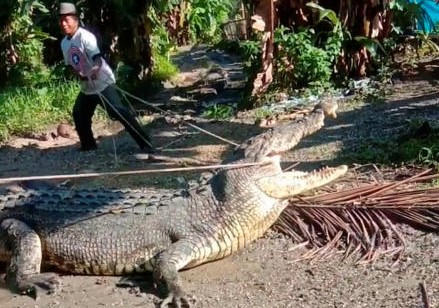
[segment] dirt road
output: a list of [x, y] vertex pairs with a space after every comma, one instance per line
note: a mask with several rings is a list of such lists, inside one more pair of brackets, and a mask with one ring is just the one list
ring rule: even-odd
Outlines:
[[[196, 307], [220, 308], [283, 307], [325, 308], [396, 307], [422, 308], [439, 306], [439, 239], [438, 235], [415, 232], [407, 236], [407, 251], [404, 258], [391, 268], [392, 260], [380, 260], [372, 265], [358, 266], [349, 261], [343, 262], [340, 255], [335, 255], [324, 262], [312, 264], [305, 262], [293, 262], [304, 249], [293, 249], [298, 244], [274, 232], [270, 232], [246, 249], [226, 259], [183, 272], [182, 279], [186, 290], [197, 297]], [[329, 121], [324, 130], [300, 144], [297, 150], [291, 151], [283, 158], [286, 163], [303, 162], [299, 167], [312, 163], [332, 164], [338, 160], [339, 155], [351, 149], [355, 141], [370, 137], [374, 134], [392, 133], [404, 127], [405, 120], [419, 118], [439, 119], [438, 100], [433, 87], [426, 82], [411, 82], [400, 85], [399, 96], [392, 97], [385, 105], [344, 105], [338, 119]], [[136, 149], [134, 144], [118, 125], [105, 123], [94, 130], [100, 135], [98, 152], [82, 153], [77, 152], [77, 140], [60, 138], [48, 141], [39, 141], [32, 139], [15, 139], [0, 148], [0, 173], [2, 177], [34, 175], [59, 174], [156, 168], [164, 168], [163, 164], [152, 164], [136, 159], [133, 155]], [[146, 276], [136, 281], [140, 286], [128, 286], [117, 277], [63, 276], [63, 292], [53, 296], [44, 296], [38, 302], [24, 296], [11, 295], [0, 278], [0, 308], [24, 307], [156, 307], [159, 299], [152, 285], [151, 276]], [[190, 129], [191, 135], [186, 135], [178, 126], [159, 123], [153, 129], [153, 139], [159, 147], [174, 142], [164, 153], [181, 159], [183, 165], [186, 158], [205, 164], [219, 162], [232, 147]], [[182, 188], [184, 180], [196, 178], [197, 174], [184, 173], [171, 176], [154, 175], [142, 177], [121, 176], [75, 180], [70, 182], [72, 187], [95, 186], [120, 187], [133, 187], [145, 186], [161, 188]], [[205, 128], [238, 143], [261, 130], [258, 126], [237, 121], [229, 124], [218, 122], [199, 123]]]

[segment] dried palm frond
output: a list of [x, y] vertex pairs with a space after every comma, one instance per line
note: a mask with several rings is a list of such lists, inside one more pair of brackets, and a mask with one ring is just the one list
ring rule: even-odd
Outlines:
[[279, 231], [292, 237], [295, 241], [307, 243], [307, 247], [312, 248], [299, 259], [318, 260], [325, 259], [333, 254], [344, 250], [345, 257], [360, 255], [359, 263], [374, 261], [378, 257], [383, 255], [395, 257], [396, 262], [402, 255], [406, 246], [403, 234], [398, 227], [401, 224], [406, 224], [418, 229], [433, 231], [439, 231], [439, 187], [419, 188], [413, 187], [413, 182], [423, 182], [439, 177], [439, 175], [426, 175], [432, 171], [427, 170], [405, 180], [385, 183], [369, 183], [350, 189], [290, 200], [290, 205], [282, 214], [275, 227]]

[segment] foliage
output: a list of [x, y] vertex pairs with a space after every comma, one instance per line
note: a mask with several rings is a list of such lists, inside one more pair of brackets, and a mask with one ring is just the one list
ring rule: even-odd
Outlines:
[[157, 0], [152, 0], [151, 3], [151, 8], [155, 13], [153, 14], [156, 14], [158, 16], [162, 14], [170, 11], [175, 7], [179, 5], [182, 1], [180, 0], [171, 0], [167, 1]]
[[[132, 70], [132, 76], [142, 79], [149, 76], [152, 67], [157, 68], [151, 60], [150, 55], [162, 57], [156, 62], [164, 63], [162, 56], [169, 57], [171, 52], [178, 42], [174, 41], [169, 34], [170, 29], [169, 24], [173, 17], [177, 18], [176, 22], [181, 26], [186, 27], [194, 41], [209, 41], [219, 38], [221, 24], [225, 21], [237, 2], [233, 0], [219, 1], [196, 0], [146, 1], [110, 1], [82, 1], [77, 3], [78, 8], [82, 13], [82, 22], [98, 35], [98, 39], [102, 44], [104, 54], [109, 53], [110, 62], [115, 66], [122, 62], [124, 67], [131, 66]], [[9, 84], [20, 85], [34, 85], [45, 82], [50, 75], [43, 57], [44, 41], [58, 35], [59, 31], [58, 27], [53, 27], [54, 14], [46, 8], [55, 9], [57, 5], [47, 0], [7, 0], [0, 3], [0, 11], [2, 30], [0, 34], [0, 75], [2, 81], [8, 80]], [[59, 52], [59, 44], [50, 44], [51, 50], [45, 55], [50, 55], [50, 63], [56, 63], [51, 55]], [[51, 34], [43, 32], [42, 27]]]
[[354, 40], [360, 44], [360, 45], [365, 47], [370, 54], [372, 58], [377, 60], [381, 56], [387, 57], [387, 53], [384, 47], [379, 40], [367, 37], [358, 36], [353, 38]]
[[341, 22], [334, 11], [326, 9], [314, 3], [309, 3], [306, 5], [315, 10], [319, 13], [318, 23], [323, 22], [329, 25], [330, 30], [326, 27], [318, 31], [311, 27], [297, 29], [293, 31], [288, 28], [281, 26], [276, 29], [274, 37], [277, 51], [274, 63], [276, 68], [275, 77], [277, 85], [283, 88], [288, 88], [299, 89], [305, 87], [320, 89], [328, 88], [335, 66], [342, 49], [344, 42], [351, 39], [350, 34], [343, 27]]
[[220, 25], [226, 20], [235, 0], [229, 0], [225, 1], [219, 0], [210, 1], [204, 0], [174, 0], [165, 2], [156, 0], [152, 2], [148, 15], [149, 22], [151, 23], [151, 45], [153, 57], [152, 76], [151, 80], [154, 82], [168, 79], [176, 74], [178, 70], [172, 62], [170, 58], [171, 53], [176, 47], [181, 42], [179, 36], [184, 35], [184, 31], [188, 32], [194, 42], [205, 41], [210, 42], [216, 40], [220, 34]]
[[270, 109], [264, 106], [262, 107], [257, 108], [253, 111], [255, 111], [255, 116], [256, 120], [259, 120], [264, 119], [270, 117], [272, 117], [274, 114], [274, 112]]
[[283, 88], [290, 88], [294, 89], [308, 87], [324, 86], [328, 84], [332, 73], [331, 64], [331, 58], [327, 52], [322, 48], [316, 47], [312, 29], [305, 29], [295, 33], [284, 27], [278, 27], [275, 32], [275, 42], [278, 46], [278, 52], [275, 59], [276, 73], [275, 78], [276, 84]]
[[155, 53], [154, 60], [154, 65], [152, 77], [155, 80], [163, 81], [171, 78], [175, 76], [179, 71], [178, 67], [176, 65], [171, 62], [169, 58], [158, 53]]
[[208, 119], [221, 120], [225, 120], [231, 118], [233, 115], [234, 111], [233, 107], [226, 105], [221, 105], [215, 104], [204, 111], [202, 116]]
[[314, 25], [303, 28], [289, 28], [281, 26], [276, 29], [274, 35], [276, 50], [274, 61], [274, 87], [284, 89], [300, 89], [307, 88], [309, 93], [320, 94], [326, 91], [338, 82], [346, 83], [350, 73], [360, 71], [360, 64], [355, 56], [365, 47], [372, 59], [376, 58], [376, 64], [379, 58], [386, 55], [385, 49], [377, 39], [360, 36], [353, 37], [346, 26], [333, 10], [326, 9], [315, 3], [310, 2], [305, 5], [316, 13], [316, 21]]
[[183, 0], [161, 1], [157, 0], [152, 2], [151, 8], [148, 12], [148, 17], [151, 23], [152, 29], [151, 41], [153, 49], [160, 52], [162, 55], [166, 54], [177, 45], [188, 43], [185, 37], [188, 36], [193, 43], [202, 42], [215, 42], [219, 41], [221, 30], [221, 25], [227, 20], [237, 1], [233, 0]]
[[427, 54], [428, 55], [432, 55], [430, 54], [437, 55], [439, 52], [439, 45], [433, 40], [429, 34], [423, 33], [419, 33], [418, 32], [417, 37], [419, 41], [419, 48], [417, 51], [420, 56]]
[[180, 0], [166, 1], [154, 1], [148, 11], [148, 18], [151, 25], [151, 47], [153, 51], [157, 54], [168, 56], [171, 49], [176, 46], [176, 42], [173, 42], [169, 36], [169, 33], [164, 21], [164, 16], [171, 11], [174, 6], [178, 5], [179, 1]]
[[259, 96], [252, 96], [248, 95], [252, 90], [252, 82], [256, 76], [260, 71], [262, 64], [261, 58], [262, 54], [262, 47], [259, 35], [255, 33], [252, 38], [244, 41], [223, 41], [216, 43], [215, 47], [230, 53], [238, 54], [242, 60], [244, 73], [248, 76], [248, 81], [246, 84], [245, 93], [238, 103], [238, 109], [247, 109], [267, 103], [268, 102]]
[[1, 48], [0, 55], [0, 69], [5, 75], [5, 79], [9, 77], [9, 83], [17, 85], [35, 85], [47, 81], [50, 76], [49, 71], [44, 63], [43, 54], [43, 41], [50, 38], [49, 34], [42, 31], [34, 21], [34, 16], [37, 12], [45, 14], [49, 12], [42, 2], [31, 0], [19, 0], [9, 7], [10, 12], [4, 13], [7, 17], [6, 25], [0, 33], [0, 44]]
[[215, 41], [219, 38], [221, 24], [227, 20], [229, 14], [232, 10], [235, 1], [231, 0], [190, 0], [190, 9], [187, 16], [191, 36], [194, 41]]
[[[357, 82], [353, 80], [349, 81], [349, 88], [355, 89], [354, 93], [357, 99], [362, 100], [368, 103], [375, 104], [379, 104], [384, 103], [388, 94], [391, 94], [393, 88], [391, 87], [392, 83], [392, 78], [397, 70], [391, 67], [390, 63], [382, 61], [377, 69], [376, 75], [369, 79], [363, 79], [364, 82], [363, 85], [358, 86], [361, 81]], [[357, 87], [355, 84], [357, 83]]]
[[422, 147], [419, 152], [418, 154], [418, 158], [417, 160], [421, 163], [426, 165], [430, 165], [435, 166], [438, 170], [439, 166], [439, 147], [435, 144], [430, 147]]
[[23, 135], [39, 131], [52, 124], [71, 120], [71, 110], [76, 96], [79, 90], [79, 85], [75, 82], [67, 82], [57, 83], [51, 82], [42, 87], [12, 88], [4, 90], [0, 95], [0, 140], [6, 140], [12, 135]]
[[261, 66], [261, 62], [262, 48], [260, 41], [257, 39], [252, 39], [254, 40], [249, 40], [239, 43], [239, 51], [242, 56], [243, 60], [244, 69], [246, 73], [250, 76], [258, 72]]
[[[416, 52], [416, 56], [419, 58], [425, 55], [438, 54], [439, 52], [439, 47], [428, 33], [431, 30], [437, 30], [437, 28], [430, 16], [428, 11], [421, 5], [423, 1], [418, 2], [403, 0], [393, 0], [389, 2], [388, 7], [392, 12], [393, 19], [392, 21], [391, 36], [384, 39], [386, 49], [393, 53], [399, 50], [403, 49], [405, 53], [410, 49]], [[410, 61], [414, 61], [414, 57], [411, 57]], [[424, 29], [426, 25], [428, 29]]]
[[393, 14], [392, 31], [397, 35], [408, 33], [413, 33], [413, 29], [415, 29], [417, 24], [423, 26], [421, 22], [423, 20], [430, 20], [428, 12], [426, 12], [420, 4], [415, 2], [410, 2], [407, 0], [391, 0], [388, 5], [389, 9], [392, 10]]
[[[151, 76], [146, 80], [144, 81], [148, 83], [148, 91], [142, 91], [142, 93], [147, 93], [151, 94], [160, 89], [161, 82], [170, 79], [176, 75], [179, 71], [178, 67], [174, 64], [172, 62], [170, 58], [161, 54], [157, 52], [153, 52], [154, 58], [152, 72]], [[129, 65], [127, 65], [123, 62], [119, 62], [115, 71], [118, 85], [125, 90], [130, 92], [139, 90], [139, 88], [145, 85], [140, 81], [134, 82], [132, 78], [134, 73], [134, 69]]]

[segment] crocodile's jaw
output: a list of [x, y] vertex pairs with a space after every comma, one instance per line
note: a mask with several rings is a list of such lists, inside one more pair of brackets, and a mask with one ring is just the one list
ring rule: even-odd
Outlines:
[[274, 175], [262, 177], [256, 181], [256, 185], [265, 193], [269, 196], [278, 199], [286, 199], [294, 197], [296, 195], [308, 190], [314, 189], [323, 185], [327, 184], [341, 176], [342, 176], [346, 173], [348, 168], [345, 164], [337, 167], [328, 167], [317, 171], [307, 172], [298, 172], [296, 171], [284, 172]]

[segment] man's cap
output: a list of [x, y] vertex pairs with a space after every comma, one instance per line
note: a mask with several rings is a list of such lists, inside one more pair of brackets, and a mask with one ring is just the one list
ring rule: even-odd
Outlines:
[[61, 3], [60, 4], [59, 15], [76, 15], [77, 11], [76, 12], [76, 8], [74, 4], [69, 2], [63, 2]]

